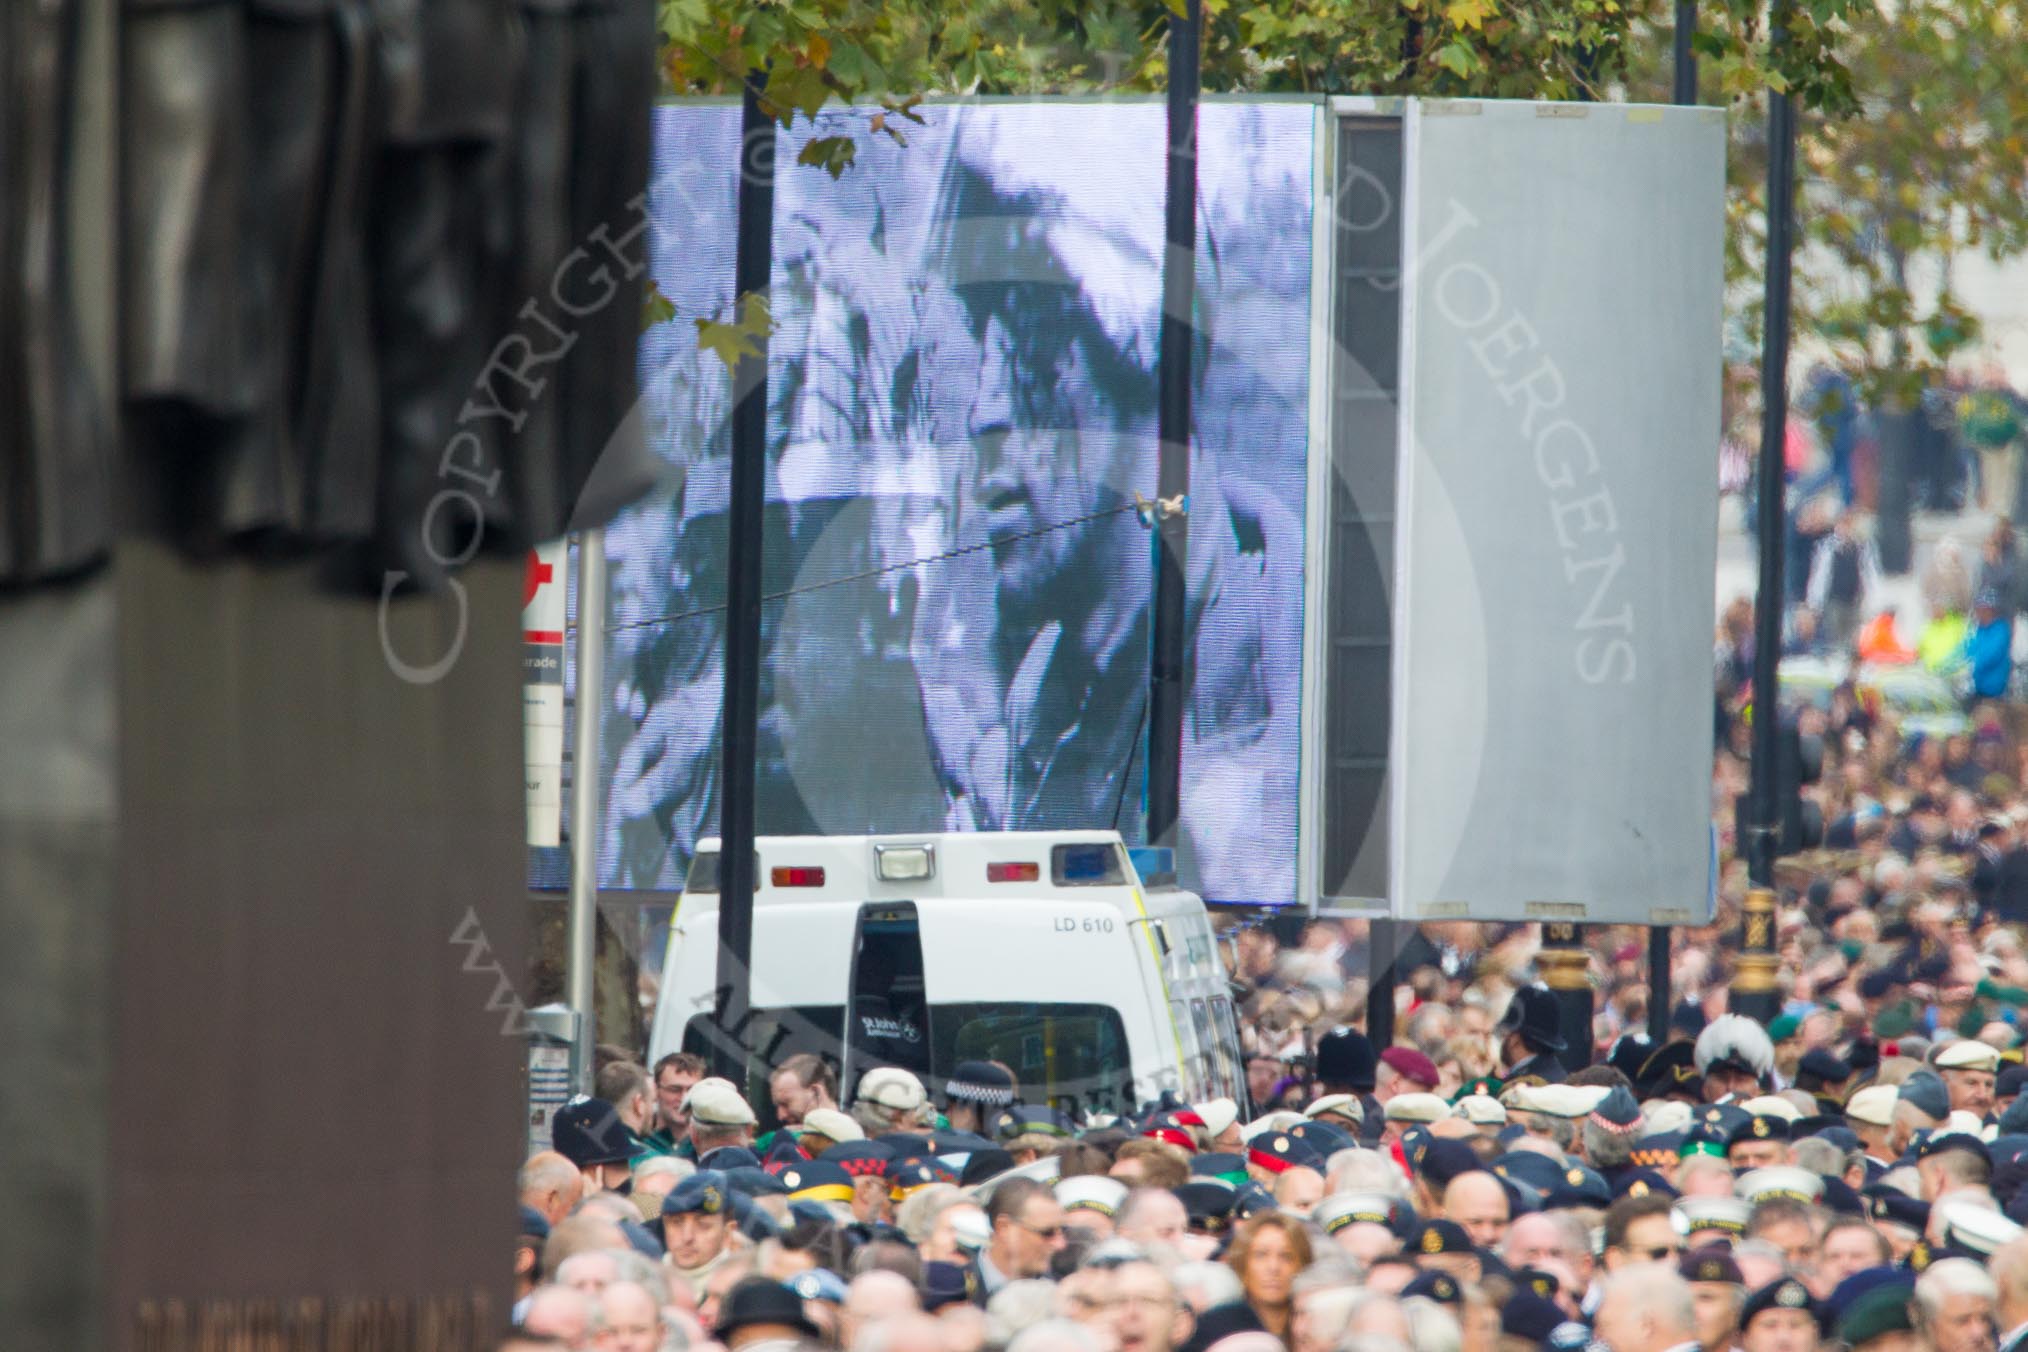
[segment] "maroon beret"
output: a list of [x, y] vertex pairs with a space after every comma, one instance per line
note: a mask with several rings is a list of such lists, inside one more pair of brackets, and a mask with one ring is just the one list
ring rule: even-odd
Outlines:
[[1380, 1061], [1401, 1075], [1433, 1091], [1440, 1083], [1440, 1076], [1434, 1064], [1428, 1056], [1415, 1049], [1397, 1046], [1388, 1048], [1380, 1054]]

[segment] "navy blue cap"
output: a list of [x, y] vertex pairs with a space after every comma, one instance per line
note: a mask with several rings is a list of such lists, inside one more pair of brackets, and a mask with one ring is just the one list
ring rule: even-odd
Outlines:
[[751, 1150], [742, 1146], [724, 1146], [712, 1150], [697, 1159], [699, 1169], [726, 1171], [741, 1168], [761, 1168], [762, 1160]]
[[1883, 1265], [1861, 1270], [1842, 1279], [1824, 1302], [1826, 1312], [1833, 1321], [1842, 1321], [1845, 1315], [1860, 1298], [1880, 1289], [1909, 1290], [1912, 1295], [1913, 1274], [1906, 1269]]
[[1820, 1330], [1824, 1326], [1826, 1311], [1800, 1279], [1784, 1276], [1749, 1294], [1741, 1311], [1739, 1325], [1745, 1331], [1756, 1317], [1771, 1310], [1788, 1309], [1807, 1313], [1818, 1323]]
[[1869, 1217], [1876, 1221], [1884, 1221], [1904, 1226], [1920, 1233], [1926, 1231], [1930, 1215], [1931, 1204], [1909, 1196], [1897, 1188], [1886, 1185], [1873, 1185], [1864, 1190], [1862, 1195]]
[[1547, 1193], [1555, 1188], [1563, 1172], [1563, 1166], [1546, 1155], [1533, 1151], [1511, 1151], [1495, 1158], [1491, 1166], [1497, 1176], [1525, 1184], [1542, 1193]]
[[1400, 1291], [1403, 1298], [1420, 1296], [1445, 1305], [1456, 1305], [1462, 1303], [1462, 1294], [1460, 1285], [1456, 1278], [1445, 1272], [1433, 1270], [1423, 1272]]
[[1504, 1335], [1525, 1339], [1538, 1345], [1546, 1342], [1557, 1327], [1565, 1321], [1563, 1311], [1551, 1301], [1526, 1289], [1511, 1296], [1501, 1310], [1501, 1330]]
[[1733, 1147], [1743, 1143], [1758, 1141], [1788, 1142], [1791, 1138], [1790, 1124], [1786, 1119], [1772, 1115], [1752, 1117], [1735, 1126], [1727, 1133], [1726, 1148], [1729, 1153]]
[[1672, 1198], [1679, 1196], [1678, 1190], [1659, 1173], [1648, 1168], [1630, 1168], [1619, 1173], [1611, 1184], [1616, 1198], [1637, 1197], [1654, 1195]]
[[1430, 1140], [1418, 1163], [1418, 1172], [1435, 1189], [1441, 1189], [1463, 1174], [1484, 1171], [1484, 1165], [1476, 1151], [1463, 1141], [1439, 1138]]
[[1977, 1136], [1961, 1131], [1931, 1133], [1915, 1152], [1918, 1159], [1929, 1159], [1946, 1153], [1959, 1152], [1975, 1155], [1991, 1167], [1992, 1155], [1985, 1142]]
[[1721, 1138], [1729, 1138], [1738, 1127], [1754, 1120], [1753, 1116], [1737, 1104], [1722, 1103], [1708, 1105], [1694, 1112], [1693, 1121], [1699, 1125], [1715, 1131]]
[[1230, 1228], [1237, 1197], [1236, 1190], [1230, 1185], [1206, 1180], [1184, 1183], [1171, 1191], [1184, 1204], [1190, 1227], [1214, 1234], [1223, 1233]]
[[1322, 1156], [1326, 1158], [1340, 1150], [1358, 1147], [1359, 1142], [1355, 1136], [1335, 1124], [1314, 1119], [1310, 1119], [1293, 1125], [1289, 1129], [1289, 1134], [1313, 1148]]
[[1550, 1210], [1573, 1208], [1604, 1208], [1610, 1206], [1614, 1198], [1612, 1190], [1601, 1175], [1585, 1166], [1572, 1163], [1563, 1169], [1556, 1185], [1545, 1192], [1544, 1207]]
[[699, 1171], [681, 1182], [664, 1198], [660, 1213], [664, 1217], [689, 1214], [720, 1215], [729, 1213], [732, 1206], [732, 1193], [724, 1176], [714, 1171]]
[[519, 1227], [516, 1235], [534, 1238], [539, 1241], [547, 1239], [550, 1233], [550, 1227], [545, 1217], [531, 1206], [522, 1203], [519, 1208]]
[[643, 1223], [633, 1220], [621, 1220], [619, 1224], [630, 1248], [647, 1258], [658, 1260], [665, 1256], [666, 1250], [660, 1238]]
[[1899, 1088], [1898, 1095], [1900, 1101], [1910, 1103], [1930, 1118], [1940, 1121], [1947, 1117], [1950, 1111], [1948, 1090], [1939, 1076], [1925, 1069], [1912, 1072]]
[[605, 1100], [580, 1096], [559, 1107], [551, 1119], [552, 1147], [580, 1168], [611, 1163], [627, 1163], [646, 1150], [620, 1118], [614, 1106]]
[[1824, 1187], [1819, 1203], [1833, 1214], [1848, 1216], [1866, 1216], [1867, 1208], [1859, 1193], [1840, 1177], [1821, 1175]]
[[1820, 1088], [1829, 1083], [1843, 1082], [1852, 1075], [1852, 1067], [1827, 1049], [1815, 1048], [1803, 1054], [1798, 1066], [1797, 1087], [1807, 1090]]
[[1242, 1220], [1257, 1214], [1276, 1210], [1277, 1206], [1271, 1194], [1259, 1186], [1251, 1184], [1234, 1189], [1233, 1215]]
[[1433, 1256], [1451, 1254], [1471, 1254], [1476, 1252], [1476, 1247], [1462, 1226], [1448, 1219], [1434, 1218], [1423, 1221], [1410, 1246], [1411, 1256]]
[[923, 1263], [920, 1290], [922, 1304], [925, 1312], [934, 1313], [947, 1306], [960, 1304], [971, 1300], [975, 1290], [976, 1277], [973, 1268], [942, 1261], [928, 1261]]

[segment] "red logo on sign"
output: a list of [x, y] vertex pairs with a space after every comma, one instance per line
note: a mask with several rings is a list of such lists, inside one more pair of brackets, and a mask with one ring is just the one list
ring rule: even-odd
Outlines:
[[524, 578], [523, 608], [530, 603], [543, 585], [554, 580], [554, 569], [552, 565], [543, 562], [536, 551], [530, 550], [527, 557], [527, 565]]

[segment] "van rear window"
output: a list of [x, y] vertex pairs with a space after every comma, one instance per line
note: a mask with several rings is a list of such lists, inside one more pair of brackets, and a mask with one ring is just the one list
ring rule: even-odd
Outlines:
[[999, 1061], [1013, 1071], [1023, 1101], [1052, 1103], [1078, 1116], [1095, 1112], [1118, 1113], [1133, 1109], [1131, 1061], [1123, 1022], [1117, 1010], [1105, 1005], [1046, 1005], [1011, 1003], [935, 1004], [930, 1013], [935, 1073], [944, 1077], [961, 1060]]
[[1109, 843], [1056, 845], [1051, 854], [1052, 879], [1055, 886], [1118, 886], [1127, 882], [1120, 846]]

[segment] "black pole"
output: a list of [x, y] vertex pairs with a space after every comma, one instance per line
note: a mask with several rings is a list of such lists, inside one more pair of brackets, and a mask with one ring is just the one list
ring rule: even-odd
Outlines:
[[1677, 0], [1675, 8], [1675, 23], [1673, 39], [1674, 73], [1672, 102], [1679, 105], [1695, 105], [1698, 101], [1698, 68], [1693, 42], [1696, 31], [1696, 0]]
[[[1672, 1002], [1671, 941], [1668, 926], [1651, 926], [1649, 932], [1648, 961], [1650, 980], [1648, 1027], [1650, 1042], [1658, 1048], [1667, 1040]], [[1673, 39], [1674, 71], [1672, 101], [1679, 106], [1698, 104], [1698, 66], [1693, 42], [1696, 31], [1696, 0], [1676, 0]]]
[[1180, 781], [1187, 656], [1186, 586], [1192, 363], [1194, 343], [1197, 113], [1199, 90], [1200, 0], [1188, 0], [1185, 15], [1170, 15], [1167, 114], [1166, 242], [1158, 371], [1158, 437], [1157, 582], [1151, 642], [1146, 833], [1150, 845], [1174, 844], [1180, 809]]
[[1542, 928], [1542, 947], [1536, 960], [1544, 981], [1556, 1000], [1560, 1032], [1566, 1048], [1557, 1058], [1572, 1072], [1591, 1066], [1596, 1041], [1593, 1028], [1594, 996], [1589, 977], [1589, 951], [1586, 946], [1585, 926], [1573, 923], [1545, 923]]
[[1383, 1051], [1392, 1045], [1395, 1019], [1394, 971], [1397, 954], [1397, 922], [1391, 919], [1375, 919], [1369, 922], [1369, 988], [1367, 1014], [1367, 1036], [1376, 1052]]
[[[767, 339], [759, 336], [759, 354], [744, 357], [735, 368], [732, 418], [721, 781], [719, 936], [716, 976], [714, 1059], [719, 1073], [742, 1087], [746, 1082], [743, 1040], [749, 1012], [753, 897], [758, 884], [755, 856], [755, 803], [761, 632], [767, 390]], [[776, 127], [760, 100], [761, 76], [750, 75], [743, 95], [740, 179], [737, 198], [736, 305], [766, 294], [770, 283]]]
[[[1768, 97], [1767, 240], [1761, 385], [1763, 405], [1758, 470], [1759, 572], [1753, 669], [1750, 818], [1753, 830], [1746, 844], [1750, 881], [1760, 887], [1771, 886], [1775, 848], [1779, 706], [1778, 673], [1783, 614], [1784, 456], [1787, 403], [1786, 378], [1789, 338], [1795, 135], [1793, 104], [1787, 94], [1770, 90]], [[1786, 0], [1775, 0], [1770, 40], [1779, 49], [1785, 38]]]

